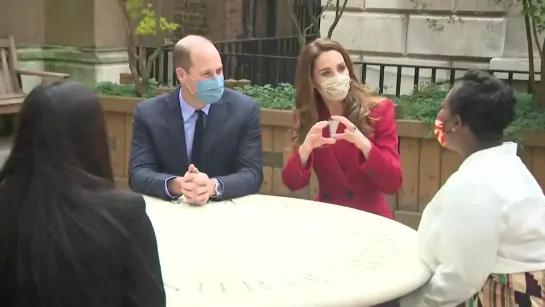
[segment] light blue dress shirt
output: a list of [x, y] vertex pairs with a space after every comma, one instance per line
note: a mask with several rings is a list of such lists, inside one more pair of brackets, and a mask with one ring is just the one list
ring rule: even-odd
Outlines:
[[[188, 159], [189, 163], [191, 163], [192, 159], [191, 155], [195, 130], [196, 123], [198, 118], [198, 114], [196, 113], [196, 109], [189, 105], [183, 98], [179, 90], [179, 102], [180, 104], [184, 127], [186, 148], [186, 152]], [[167, 196], [172, 199], [175, 199], [181, 196], [173, 196], [168, 192], [167, 184], [169, 180], [176, 177], [173, 176], [166, 179], [165, 182], [165, 191]], [[220, 188], [220, 194], [214, 198], [220, 198], [223, 191], [223, 182], [218, 178], [212, 178], [219, 182]], [[210, 104], [206, 104], [202, 110], [205, 114], [205, 124], [210, 108]]]

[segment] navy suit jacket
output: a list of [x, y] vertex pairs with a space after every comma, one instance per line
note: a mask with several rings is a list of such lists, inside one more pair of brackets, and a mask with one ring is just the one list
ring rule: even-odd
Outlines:
[[[206, 121], [200, 171], [207, 174], [210, 178], [217, 177], [223, 182], [223, 193], [220, 199], [229, 199], [257, 193], [263, 181], [263, 160], [259, 104], [253, 99], [239, 92], [226, 88], [220, 101], [211, 105]], [[129, 186], [135, 192], [167, 199], [165, 192], [165, 180], [172, 176], [184, 176], [189, 166], [186, 148], [183, 120], [177, 90], [150, 99], [138, 104], [134, 113], [132, 145], [129, 168]]]

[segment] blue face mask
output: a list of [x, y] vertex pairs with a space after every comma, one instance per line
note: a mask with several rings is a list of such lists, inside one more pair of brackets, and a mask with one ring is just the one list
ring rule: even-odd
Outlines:
[[[201, 101], [206, 104], [212, 104], [218, 102], [222, 96], [224, 91], [224, 76], [222, 75], [217, 77], [209, 79], [196, 81], [197, 89], [196, 97]], [[193, 80], [195, 79], [190, 76]]]

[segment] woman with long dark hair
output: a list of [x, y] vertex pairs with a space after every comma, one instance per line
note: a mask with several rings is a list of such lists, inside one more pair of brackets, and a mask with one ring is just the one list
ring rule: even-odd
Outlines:
[[144, 199], [138, 195], [115, 191], [104, 117], [98, 98], [92, 91], [79, 83], [67, 82], [39, 86], [30, 92], [23, 104], [20, 112], [12, 150], [4, 166], [0, 171], [0, 307], [114, 307], [127, 306], [160, 307], [166, 304], [154, 229], [146, 213]]

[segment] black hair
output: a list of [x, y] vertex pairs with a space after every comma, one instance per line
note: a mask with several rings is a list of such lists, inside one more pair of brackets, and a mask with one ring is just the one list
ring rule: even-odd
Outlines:
[[[86, 294], [81, 262], [82, 252], [74, 248], [75, 241], [85, 241], [91, 251], [106, 255], [116, 233], [111, 229], [119, 229], [121, 237], [128, 236], [112, 217], [107, 208], [120, 193], [115, 191], [104, 115], [98, 97], [84, 85], [74, 82], [68, 82], [37, 86], [31, 91], [23, 102], [18, 118], [12, 150], [6, 162], [0, 171], [0, 278], [6, 287], [17, 287], [17, 284], [36, 290], [43, 306], [62, 306], [61, 286], [55, 282], [68, 271], [79, 277], [83, 290]], [[14, 276], [16, 280], [5, 280]], [[106, 224], [99, 221], [104, 220], [111, 224]], [[103, 225], [116, 225], [109, 228]]]
[[482, 141], [496, 141], [502, 139], [505, 128], [514, 120], [515, 114], [515, 101], [514, 91], [500, 80], [487, 72], [478, 70], [469, 70], [464, 75], [461, 83], [454, 87], [448, 97], [451, 116], [459, 116], [464, 124], [466, 124], [478, 140]]

